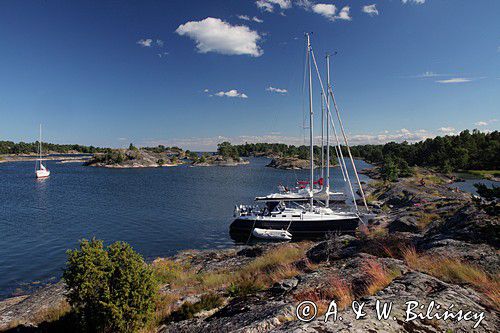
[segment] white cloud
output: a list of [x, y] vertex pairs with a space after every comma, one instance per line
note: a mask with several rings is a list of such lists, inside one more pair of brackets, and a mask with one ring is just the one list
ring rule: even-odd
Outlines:
[[266, 91], [274, 92], [282, 94], [286, 94], [288, 91], [286, 89], [271, 87], [273, 86], [268, 86], [270, 87], [266, 88]]
[[235, 89], [233, 89], [226, 92], [222, 91], [216, 93], [215, 96], [222, 97], [228, 97], [235, 98], [235, 97], [239, 98], [243, 98], [245, 99], [249, 97], [246, 94], [239, 92]]
[[321, 4], [316, 4], [311, 7], [311, 8], [313, 12], [321, 15], [333, 21], [335, 19], [335, 15], [337, 10], [336, 6], [332, 4], [323, 4], [319, 3]]
[[415, 77], [420, 78], [428, 78], [432, 77], [447, 76], [443, 74], [438, 74], [432, 71], [427, 71], [423, 73], [415, 76]]
[[238, 18], [245, 21], [251, 21], [259, 23], [263, 23], [264, 21], [261, 19], [255, 16], [251, 18], [247, 15], [237, 15]]
[[276, 6], [280, 7], [281, 10], [288, 9], [291, 7], [291, 0], [257, 0], [256, 3], [257, 7], [265, 11], [269, 12], [273, 12], [275, 7]]
[[456, 129], [452, 127], [442, 127], [437, 130], [444, 135], [455, 135], [456, 133]]
[[138, 44], [144, 47], [151, 47], [153, 42], [153, 40], [149, 38], [147, 39], [141, 39], [137, 41], [137, 45]]
[[163, 47], [164, 45], [164, 41], [160, 39], [156, 39], [156, 45], [159, 47]]
[[379, 15], [379, 12], [376, 7], [376, 4], [371, 4], [373, 5], [366, 5], [362, 7], [362, 12], [363, 12], [371, 16]]
[[409, 3], [414, 4], [419, 4], [417, 5], [424, 4], [426, 0], [402, 0], [402, 3], [405, 4]]
[[351, 20], [350, 13], [349, 15], [350, 7], [348, 6], [344, 6], [338, 13], [338, 15], [336, 15], [337, 11], [337, 7], [335, 5], [331, 4], [326, 4], [320, 3], [318, 4], [313, 5], [309, 8], [315, 13], [321, 15], [332, 21], [334, 21], [338, 19], [341, 20]]
[[182, 36], [186, 35], [195, 41], [197, 49], [201, 53], [214, 52], [229, 55], [250, 55], [256, 57], [260, 56], [264, 53], [257, 43], [261, 40], [261, 36], [255, 31], [251, 30], [246, 26], [234, 26], [217, 18], [209, 17], [201, 21], [191, 21], [181, 25], [176, 29], [176, 33]]
[[487, 126], [492, 124], [493, 123], [499, 121], [496, 119], [489, 119], [491, 120], [483, 121], [479, 121], [474, 124], [474, 125], [479, 126]]
[[209, 89], [204, 89], [204, 93], [208, 93], [209, 91]]
[[161, 52], [163, 53], [159, 53], [157, 54], [159, 58], [167, 57], [166, 56], [170, 53], [166, 52]]
[[313, 5], [313, 1], [311, 0], [296, 0], [295, 3], [297, 5], [300, 7], [307, 9], [310, 9], [312, 6]]
[[443, 84], [463, 83], [464, 83], [473, 81], [469, 78], [450, 78], [452, 79], [439, 80], [435, 82], [437, 82]]
[[352, 19], [349, 14], [350, 8], [349, 6], [344, 6], [340, 11], [337, 17], [335, 18], [342, 20], [346, 20], [350, 21]]

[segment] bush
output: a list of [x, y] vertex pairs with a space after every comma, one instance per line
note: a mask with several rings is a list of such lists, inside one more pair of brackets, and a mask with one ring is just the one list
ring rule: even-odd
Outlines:
[[397, 157], [390, 156], [384, 159], [382, 169], [382, 173], [383, 179], [388, 181], [395, 182], [400, 177], [410, 177], [414, 174], [413, 170], [404, 159]]
[[382, 176], [384, 180], [387, 180], [392, 182], [397, 181], [398, 176], [399, 174], [399, 170], [397, 165], [392, 158], [387, 158], [384, 160], [384, 164], [381, 171], [382, 171]]
[[141, 256], [134, 251], [129, 244], [122, 242], [117, 242], [104, 249], [102, 241], [92, 239], [91, 241], [85, 240], [80, 241], [80, 249], [71, 250], [67, 252], [67, 265], [63, 274], [63, 278], [67, 285], [68, 293], [68, 300], [73, 309], [80, 319], [82, 325], [89, 331], [110, 332], [136, 332], [147, 323], [149, 319], [153, 317], [157, 284], [153, 276], [152, 270], [146, 265]]

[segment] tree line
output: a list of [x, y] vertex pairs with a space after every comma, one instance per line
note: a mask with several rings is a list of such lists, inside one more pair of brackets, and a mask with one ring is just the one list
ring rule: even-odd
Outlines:
[[[90, 154], [107, 151], [104, 148], [74, 144], [59, 144], [47, 143], [43, 142], [43, 150], [47, 152], [48, 151], [59, 153], [68, 153], [74, 151], [81, 153]], [[29, 143], [23, 142], [15, 143], [11, 141], [0, 141], [0, 154], [24, 154], [37, 153], [39, 146], [39, 142], [37, 141]]]
[[[351, 147], [351, 152], [354, 157], [362, 159], [370, 163], [380, 165], [385, 178], [391, 180], [412, 175], [412, 166], [431, 167], [445, 173], [460, 170], [497, 170], [500, 164], [500, 133], [496, 131], [487, 133], [476, 130], [465, 130], [456, 135], [439, 136], [411, 144], [405, 141], [401, 143], [392, 142], [378, 145], [359, 145]], [[236, 151], [239, 156], [270, 156], [275, 155], [283, 157], [296, 157], [304, 159], [309, 158], [309, 146], [298, 146], [275, 143], [248, 143], [233, 146], [229, 149], [225, 142], [225, 150]], [[321, 147], [315, 146], [314, 151], [315, 158], [318, 159], [321, 153]], [[344, 156], [348, 155], [346, 147], [341, 146]], [[331, 147], [331, 155], [334, 155], [334, 147]]]

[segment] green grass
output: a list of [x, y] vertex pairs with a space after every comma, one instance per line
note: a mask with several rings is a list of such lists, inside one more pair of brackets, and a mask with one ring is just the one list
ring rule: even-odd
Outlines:
[[468, 170], [467, 172], [474, 175], [479, 176], [483, 178], [487, 179], [500, 176], [500, 170]]

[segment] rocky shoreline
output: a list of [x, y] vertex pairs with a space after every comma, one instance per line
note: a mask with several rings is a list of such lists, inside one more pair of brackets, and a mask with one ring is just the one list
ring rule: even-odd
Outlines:
[[[310, 242], [237, 246], [227, 250], [184, 251], [171, 258], [160, 258], [151, 263], [155, 267], [168, 267], [176, 272], [174, 279], [165, 279], [159, 292], [166, 305], [161, 309], [162, 317], [151, 331], [158, 332], [424, 332], [498, 332], [500, 328], [500, 284], [499, 280], [500, 220], [498, 216], [499, 203], [475, 200], [470, 194], [451, 189], [447, 177], [419, 168], [415, 176], [390, 183], [377, 180], [367, 185], [365, 190], [370, 206], [378, 215], [376, 219], [354, 236], [329, 235], [325, 240]], [[42, 321], [55, 320], [46, 314], [65, 306], [64, 291], [62, 283], [41, 288], [33, 294], [0, 302], [0, 329], [46, 328]], [[434, 317], [405, 321], [407, 305], [411, 300], [427, 307], [432, 300], [446, 310], [452, 303], [455, 312], [460, 310], [483, 314], [483, 320], [439, 320]], [[318, 318], [307, 323], [297, 320], [296, 306], [304, 300], [313, 300], [318, 306]], [[379, 321], [375, 316], [377, 301], [392, 304], [391, 318]], [[219, 300], [212, 307], [199, 310], [186, 317], [179, 315], [199, 305], [207, 294]], [[336, 300], [343, 320], [323, 320], [331, 300]], [[368, 314], [362, 319], [356, 319], [351, 307], [352, 300], [364, 303], [363, 311]], [[376, 178], [378, 173], [375, 169], [370, 174]]]
[[215, 156], [210, 156], [201, 161], [200, 160], [193, 162], [191, 166], [196, 167], [205, 167], [218, 166], [229, 167], [242, 165], [246, 165], [250, 163], [249, 161], [242, 158], [230, 158], [232, 157], [226, 158], [225, 157], [218, 155], [213, 155]]

